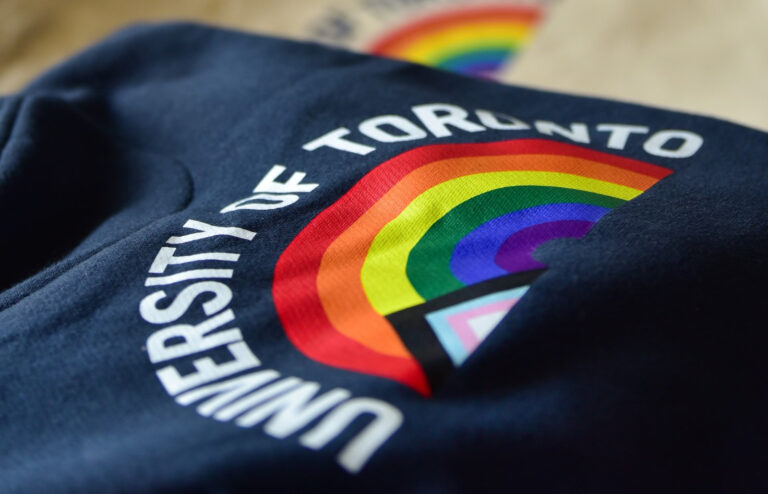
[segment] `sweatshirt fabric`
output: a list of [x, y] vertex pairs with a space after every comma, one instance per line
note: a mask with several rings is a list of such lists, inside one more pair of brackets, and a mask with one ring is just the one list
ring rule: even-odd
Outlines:
[[49, 71], [19, 93], [0, 99], [0, 493], [492, 492], [555, 493], [755, 493], [768, 491], [766, 330], [768, 258], [768, 134], [724, 121], [629, 104], [501, 85], [382, 58], [189, 24], [130, 27]]

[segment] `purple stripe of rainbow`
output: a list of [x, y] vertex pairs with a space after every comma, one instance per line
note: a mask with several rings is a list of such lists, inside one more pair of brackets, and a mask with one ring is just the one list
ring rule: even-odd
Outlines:
[[508, 271], [496, 263], [497, 255], [509, 237], [527, 228], [544, 223], [568, 220], [578, 220], [594, 223], [610, 210], [607, 208], [585, 204], [562, 203], [542, 205], [512, 212], [488, 221], [463, 238], [455, 247], [450, 262], [450, 270], [458, 280], [467, 285], [508, 274]]
[[572, 220], [563, 220], [544, 223], [526, 228], [508, 237], [499, 250], [494, 259], [495, 263], [505, 271], [509, 273], [515, 273], [535, 269], [547, 268], [546, 265], [534, 259], [532, 255], [537, 247], [548, 241], [563, 238], [580, 238], [587, 234], [594, 224], [594, 221]]

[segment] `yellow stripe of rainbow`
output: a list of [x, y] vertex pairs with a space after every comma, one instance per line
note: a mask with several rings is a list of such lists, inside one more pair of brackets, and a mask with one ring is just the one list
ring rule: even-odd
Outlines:
[[[362, 283], [350, 284], [348, 280], [360, 277], [372, 244], [378, 233], [420, 195], [433, 188], [461, 177], [482, 173], [479, 178], [498, 176], [498, 172], [548, 172], [548, 176], [570, 176], [583, 177], [596, 181], [619, 182], [638, 190], [644, 190], [656, 181], [652, 178], [627, 170], [622, 170], [600, 162], [574, 157], [529, 154], [455, 158], [433, 161], [412, 171], [385, 194], [332, 242], [324, 253], [317, 276], [317, 289], [325, 312], [339, 332], [365, 345], [392, 356], [406, 356], [407, 352], [398, 338], [392, 335], [391, 327], [371, 305], [370, 296], [364, 291]], [[366, 331], [360, 331], [359, 326], [365, 320]], [[342, 290], [346, 293], [344, 297], [334, 296]], [[489, 183], [487, 188], [492, 189], [495, 184]], [[419, 241], [420, 234], [412, 241]]]
[[292, 343], [308, 357], [328, 365], [392, 379], [429, 396], [432, 390], [424, 368], [401, 338], [390, 318], [419, 308], [424, 301], [407, 277], [409, 254], [439, 218], [445, 218], [476, 198], [507, 189], [525, 194], [538, 188], [557, 199], [557, 190], [581, 191], [620, 203], [635, 197], [672, 172], [665, 168], [572, 145], [537, 139], [521, 139], [478, 144], [445, 144], [419, 147], [392, 158], [372, 170], [336, 202], [321, 213], [300, 232], [282, 254], [275, 268], [273, 298], [282, 324]]
[[370, 303], [379, 314], [386, 315], [420, 304], [425, 301], [416, 291], [407, 276], [406, 267], [410, 252], [432, 225], [456, 206], [471, 198], [486, 192], [504, 187], [523, 186], [548, 186], [569, 188], [629, 200], [639, 195], [643, 191], [623, 186], [570, 174], [532, 171], [520, 172], [502, 172], [475, 174], [454, 179], [431, 188], [416, 198], [393, 220], [378, 232], [369, 250], [361, 272], [361, 281]]

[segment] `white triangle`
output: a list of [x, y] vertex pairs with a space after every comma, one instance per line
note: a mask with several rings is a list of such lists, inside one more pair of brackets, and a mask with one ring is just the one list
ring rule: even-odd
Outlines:
[[481, 342], [492, 332], [511, 309], [511, 306], [510, 308], [476, 316], [467, 320], [467, 322], [476, 336], [479, 342]]

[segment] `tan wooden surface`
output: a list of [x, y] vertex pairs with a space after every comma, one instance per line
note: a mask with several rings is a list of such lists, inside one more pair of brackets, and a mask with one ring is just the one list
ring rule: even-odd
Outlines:
[[130, 23], [145, 21], [190, 20], [268, 34], [296, 36], [299, 30], [314, 12], [322, 8], [322, 2], [294, 0], [26, 0], [0, 0], [0, 94], [14, 91], [47, 68]]
[[768, 0], [565, 0], [553, 7], [549, 21], [541, 29], [535, 41], [505, 76], [506, 81], [544, 88], [644, 103], [716, 116], [768, 130]]

